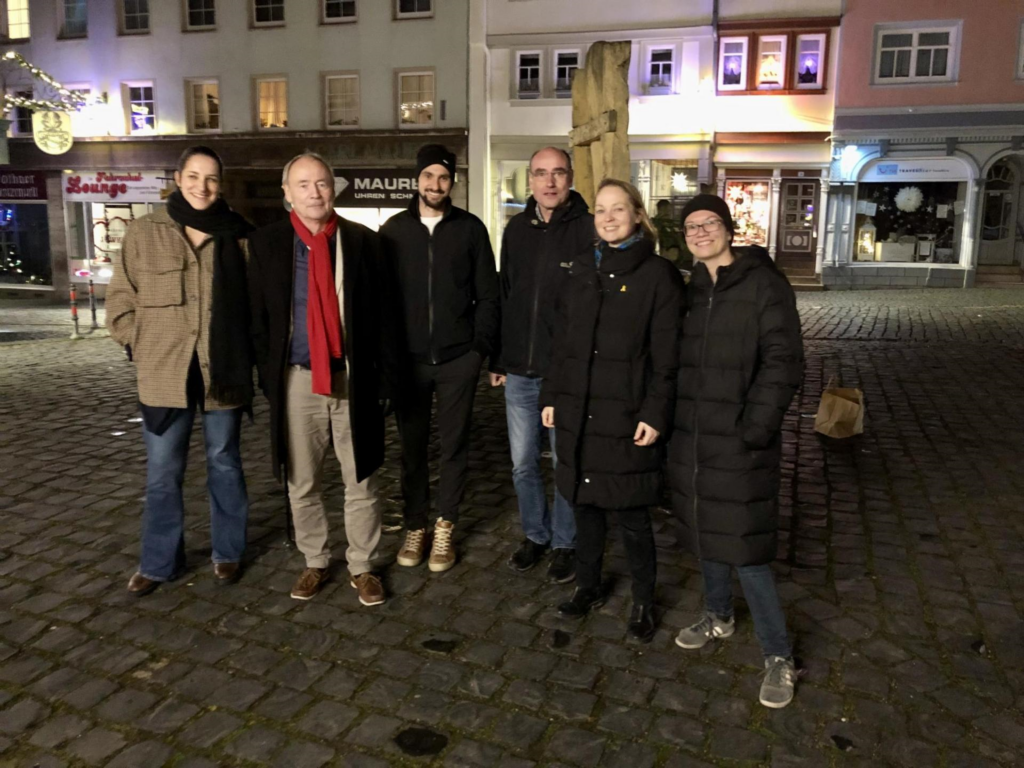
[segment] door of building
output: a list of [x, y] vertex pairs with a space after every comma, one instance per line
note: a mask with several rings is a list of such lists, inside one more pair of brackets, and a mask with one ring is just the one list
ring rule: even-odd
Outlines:
[[777, 244], [778, 255], [792, 261], [813, 260], [816, 246], [819, 191], [819, 181], [811, 179], [782, 179]]
[[994, 165], [987, 174], [982, 209], [982, 228], [978, 264], [983, 265], [1011, 265], [1015, 263], [1015, 245], [1017, 238], [1016, 226], [1020, 181], [1015, 165], [1010, 158], [1005, 158]]

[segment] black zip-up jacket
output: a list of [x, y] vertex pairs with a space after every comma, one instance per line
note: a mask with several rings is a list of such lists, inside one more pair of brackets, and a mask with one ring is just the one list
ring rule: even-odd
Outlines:
[[557, 298], [565, 283], [574, 256], [592, 246], [595, 240], [593, 217], [581, 195], [572, 190], [566, 204], [554, 212], [548, 223], [537, 214], [535, 200], [530, 196], [523, 212], [508, 221], [502, 240], [499, 278], [502, 320], [499, 349], [490, 357], [492, 372], [535, 377], [542, 376], [549, 366]]
[[493, 253], [486, 228], [477, 217], [449, 203], [432, 236], [420, 219], [418, 195], [412, 200], [408, 209], [391, 217], [380, 230], [386, 254], [399, 285], [401, 307], [409, 352], [415, 361], [427, 364], [440, 364], [454, 359], [473, 349], [484, 359], [490, 355], [495, 345], [500, 323], [499, 293]]
[[720, 270], [714, 284], [706, 267], [698, 262], [688, 289], [688, 310], [683, 322], [674, 428], [668, 452], [668, 473], [673, 492], [673, 504], [687, 547], [701, 559], [738, 566], [765, 564], [776, 558], [782, 426], [785, 413], [803, 378], [803, 352], [800, 323], [793, 289], [762, 247], [736, 248], [736, 261]]

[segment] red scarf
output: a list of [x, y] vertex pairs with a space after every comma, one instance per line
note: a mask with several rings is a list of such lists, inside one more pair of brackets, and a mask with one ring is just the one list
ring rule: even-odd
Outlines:
[[313, 235], [293, 210], [290, 215], [292, 225], [297, 235], [309, 250], [308, 273], [307, 329], [312, 375], [312, 390], [314, 394], [328, 395], [332, 393], [331, 359], [343, 357], [343, 346], [337, 294], [333, 274], [329, 240], [336, 233], [338, 217], [334, 212], [320, 233]]

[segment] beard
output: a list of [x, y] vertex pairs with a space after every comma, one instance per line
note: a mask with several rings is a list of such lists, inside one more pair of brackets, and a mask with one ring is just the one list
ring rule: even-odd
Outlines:
[[419, 193], [420, 202], [427, 207], [431, 209], [440, 211], [444, 209], [448, 200], [448, 195], [444, 196], [436, 203], [433, 202], [427, 197], [423, 193]]

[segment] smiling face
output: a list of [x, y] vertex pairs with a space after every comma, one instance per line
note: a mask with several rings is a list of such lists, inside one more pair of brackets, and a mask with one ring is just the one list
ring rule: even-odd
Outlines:
[[619, 245], [630, 237], [637, 229], [641, 220], [640, 214], [635, 210], [627, 193], [618, 186], [610, 185], [601, 189], [596, 196], [594, 211], [595, 227], [599, 238], [611, 245]]
[[417, 183], [421, 206], [421, 210], [424, 206], [435, 212], [431, 215], [436, 215], [443, 210], [452, 188], [452, 177], [447, 168], [440, 164], [434, 164], [425, 168], [420, 172]]
[[529, 188], [538, 206], [544, 210], [546, 216], [565, 203], [569, 196], [573, 181], [573, 176], [565, 154], [555, 149], [546, 149], [536, 154], [531, 163], [529, 171]]
[[335, 195], [334, 180], [329, 169], [322, 162], [310, 157], [301, 157], [292, 164], [289, 170], [287, 179], [283, 186], [286, 200], [302, 220], [312, 222], [326, 222], [333, 212], [333, 202]]
[[687, 246], [696, 259], [703, 261], [713, 260], [729, 253], [732, 236], [718, 215], [710, 211], [703, 210], [691, 213], [684, 222], [684, 229]]
[[206, 155], [195, 154], [188, 158], [181, 172], [175, 171], [174, 180], [185, 199], [194, 210], [205, 210], [215, 202], [220, 192], [220, 170], [216, 160]]

